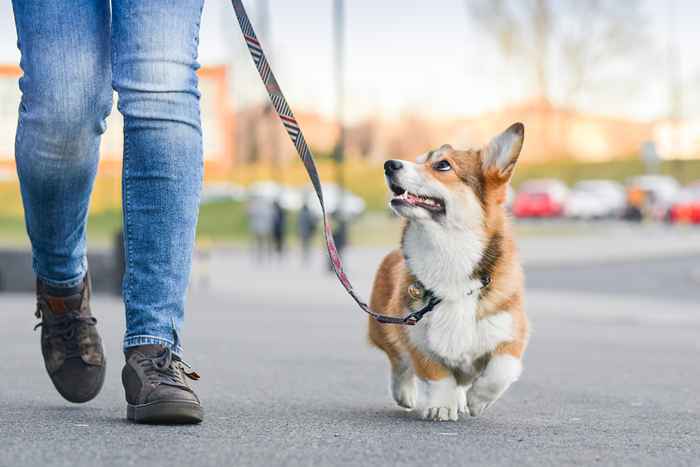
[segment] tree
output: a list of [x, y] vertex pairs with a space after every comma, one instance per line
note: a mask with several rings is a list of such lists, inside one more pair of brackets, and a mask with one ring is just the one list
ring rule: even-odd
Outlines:
[[622, 64], [629, 61], [641, 50], [646, 39], [644, 20], [640, 0], [465, 0], [468, 13], [481, 30], [491, 37], [506, 57], [517, 62], [520, 68], [526, 71], [538, 97], [563, 102], [570, 101], [595, 80], [619, 71]]

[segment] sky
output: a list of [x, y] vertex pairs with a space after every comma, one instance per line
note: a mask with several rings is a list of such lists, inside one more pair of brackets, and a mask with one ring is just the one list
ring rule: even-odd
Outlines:
[[[456, 117], [473, 116], [531, 96], [531, 86], [518, 67], [504, 59], [493, 44], [467, 15], [464, 0], [346, 0], [346, 114], [349, 121], [376, 115], [392, 119], [408, 112], [434, 117]], [[270, 15], [268, 34], [260, 34], [279, 82], [293, 108], [331, 114], [335, 107], [333, 60], [332, 0], [268, 0]], [[668, 94], [667, 48], [669, 37], [667, 0], [644, 0], [644, 12], [648, 19], [649, 43], [629, 53], [645, 56], [645, 63], [593, 93], [583, 94], [575, 102], [582, 110], [626, 118], [647, 119], [661, 118], [668, 113]], [[232, 89], [234, 104], [239, 107], [263, 100], [264, 92], [242, 42], [230, 3], [226, 0], [206, 0], [200, 42], [200, 61], [205, 64], [228, 63], [232, 64]], [[681, 68], [685, 89], [684, 109], [689, 117], [700, 118], [700, 55], [697, 51], [700, 40], [700, 3], [696, 0], [675, 0], [677, 10], [675, 39], [680, 46]], [[10, 2], [1, 2], [0, 7], [0, 62], [16, 64], [19, 56], [14, 46], [16, 42]], [[263, 0], [244, 0], [256, 27], [260, 28], [258, 7]]]

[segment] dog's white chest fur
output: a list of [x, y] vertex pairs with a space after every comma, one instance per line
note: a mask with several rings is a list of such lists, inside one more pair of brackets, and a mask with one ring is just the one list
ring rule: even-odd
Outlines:
[[474, 360], [491, 351], [501, 342], [512, 340], [514, 333], [512, 315], [506, 311], [477, 320], [476, 314], [479, 294], [480, 281], [469, 277], [483, 254], [483, 241], [473, 233], [476, 229], [458, 232], [440, 227], [435, 228], [411, 226], [406, 231], [403, 246], [409, 268], [421, 282], [444, 301], [409, 331], [409, 338], [417, 348], [449, 367], [470, 370]]
[[501, 342], [512, 340], [513, 336], [513, 321], [510, 313], [504, 312], [492, 315], [479, 320], [476, 319], [477, 292], [463, 300], [443, 303], [438, 306], [423, 320], [410, 331], [410, 340], [421, 351], [444, 363], [448, 367], [469, 371], [476, 359], [493, 350]]

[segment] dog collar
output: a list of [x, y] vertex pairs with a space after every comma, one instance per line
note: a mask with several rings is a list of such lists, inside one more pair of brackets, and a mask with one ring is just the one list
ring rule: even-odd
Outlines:
[[[411, 313], [403, 319], [407, 324], [414, 325], [421, 320], [424, 316], [432, 311], [436, 306], [442, 302], [442, 299], [436, 296], [432, 290], [426, 288], [420, 281], [417, 280], [409, 285], [407, 291], [410, 297], [416, 300], [421, 300], [425, 305], [420, 309]], [[470, 296], [480, 290], [487, 288], [491, 283], [491, 279], [490, 275], [486, 274], [480, 277], [480, 286], [467, 291], [465, 295]]]

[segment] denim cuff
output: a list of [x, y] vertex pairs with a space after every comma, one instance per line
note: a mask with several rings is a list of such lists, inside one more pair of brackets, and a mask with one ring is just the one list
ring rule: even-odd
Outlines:
[[48, 279], [40, 274], [35, 272], [38, 279], [44, 284], [50, 287], [55, 288], [71, 288], [76, 287], [82, 283], [85, 277], [86, 272], [82, 273], [78, 278], [62, 281], [55, 281]]
[[161, 345], [170, 348], [173, 353], [182, 359], [183, 350], [180, 345], [175, 346], [174, 342], [172, 340], [160, 337], [149, 335], [139, 335], [130, 337], [124, 340], [123, 347], [125, 353], [128, 348], [145, 345]]
[[32, 256], [32, 268], [37, 278], [46, 285], [53, 288], [71, 288], [80, 285], [83, 281], [88, 271], [87, 257], [84, 255], [80, 261], [80, 265], [76, 265], [76, 269], [80, 271], [77, 276], [71, 279], [58, 281], [52, 280], [50, 279], [40, 272], [41, 267], [37, 258], [37, 254], [33, 249]]

